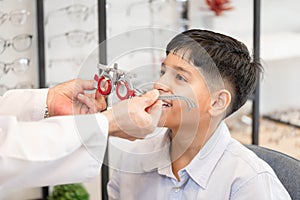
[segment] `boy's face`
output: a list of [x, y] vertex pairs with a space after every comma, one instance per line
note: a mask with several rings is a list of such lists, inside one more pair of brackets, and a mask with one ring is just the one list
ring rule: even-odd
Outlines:
[[184, 96], [189, 98], [197, 104], [197, 108], [192, 108], [189, 112], [187, 109], [187, 104], [181, 100], [177, 100], [163, 101], [163, 111], [162, 116], [158, 125], [162, 126], [177, 130], [181, 128], [190, 127], [191, 125], [198, 127], [199, 123], [200, 122], [208, 117], [208, 110], [210, 107], [211, 100], [210, 99], [210, 94], [207, 86], [205, 80], [198, 69], [179, 56], [170, 52], [163, 62], [161, 68], [161, 75], [154, 85], [154, 88], [159, 90], [161, 95], [179, 95]]

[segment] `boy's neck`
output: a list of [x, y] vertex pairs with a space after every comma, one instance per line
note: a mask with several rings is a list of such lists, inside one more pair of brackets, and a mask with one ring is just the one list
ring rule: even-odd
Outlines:
[[[210, 122], [211, 123], [201, 123], [205, 125], [203, 125], [199, 126], [195, 134], [189, 139], [184, 139], [180, 138], [180, 136], [173, 138], [172, 141], [170, 150], [170, 154], [172, 162], [172, 169], [173, 173], [177, 179], [178, 180], [180, 180], [178, 175], [178, 171], [182, 169], [188, 165], [194, 158], [199, 152], [205, 144], [209, 139], [216, 129], [218, 125], [218, 123], [214, 123]], [[180, 134], [184, 136], [185, 135], [189, 135], [189, 131], [188, 128], [186, 129], [181, 129], [181, 131], [174, 134], [173, 130], [174, 131], [177, 131], [172, 129], [173, 135], [177, 135]]]

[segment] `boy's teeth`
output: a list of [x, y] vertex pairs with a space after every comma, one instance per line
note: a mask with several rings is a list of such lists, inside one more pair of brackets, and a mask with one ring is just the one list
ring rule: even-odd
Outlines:
[[163, 107], [171, 107], [172, 105], [173, 104], [167, 103], [163, 103]]
[[168, 106], [168, 101], [173, 100], [182, 100], [186, 102], [187, 106], [187, 110], [190, 111], [191, 108], [196, 108], [197, 106], [197, 104], [192, 100], [184, 96], [176, 95], [160, 95], [158, 99], [163, 101], [163, 107], [172, 107], [172, 104], [169, 104]]

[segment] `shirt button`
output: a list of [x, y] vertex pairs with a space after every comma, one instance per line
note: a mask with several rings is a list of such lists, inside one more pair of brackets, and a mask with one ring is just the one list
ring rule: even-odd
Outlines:
[[173, 188], [175, 193], [177, 193], [181, 190], [180, 189], [179, 187], [175, 187]]

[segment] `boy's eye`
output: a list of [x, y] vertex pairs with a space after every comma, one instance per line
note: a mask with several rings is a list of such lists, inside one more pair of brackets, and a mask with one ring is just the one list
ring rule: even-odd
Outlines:
[[178, 79], [178, 80], [187, 82], [187, 79], [183, 76], [179, 74], [176, 75], [176, 79]]
[[160, 76], [163, 76], [165, 74], [165, 70], [160, 70]]

